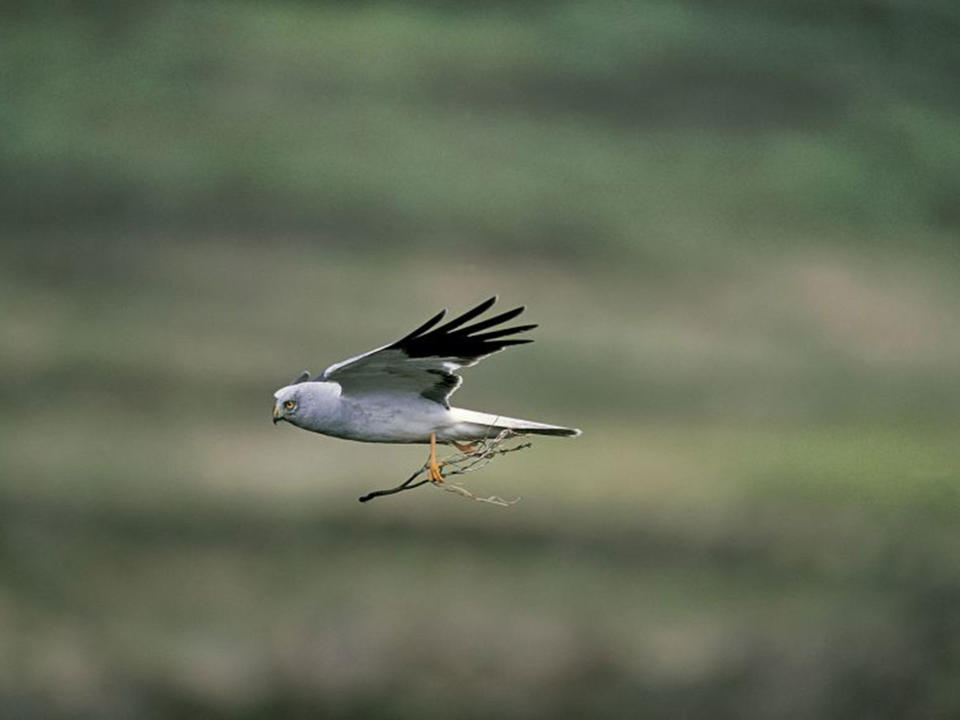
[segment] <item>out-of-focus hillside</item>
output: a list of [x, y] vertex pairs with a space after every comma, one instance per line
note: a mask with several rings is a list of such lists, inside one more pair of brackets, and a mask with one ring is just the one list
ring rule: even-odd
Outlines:
[[[0, 665], [0, 707], [15, 717], [592, 717], [849, 718], [951, 717], [958, 714], [959, 532], [960, 289], [955, 241], [960, 177], [957, 12], [949, 2], [747, 2], [713, 3], [82, 3], [0, 10], [0, 209]], [[469, 369], [455, 404], [584, 428], [576, 442], [546, 438], [470, 477], [471, 490], [523, 499], [506, 511], [427, 487], [360, 506], [360, 493], [399, 482], [424, 459], [424, 448], [349, 443], [270, 424], [271, 391], [294, 377], [399, 337], [441, 307], [461, 310], [496, 292], [507, 305], [526, 303], [536, 342]]]
[[960, 64], [960, 20], [953, 4], [849, 0], [833, 3], [619, 2], [472, 6], [455, 3], [58, 3], [55, 15], [40, 7], [7, 12], [0, 43], [6, 97], [1, 112], [2, 201], [14, 225], [95, 226], [125, 221], [133, 226], [226, 227], [244, 234], [327, 231], [341, 243], [465, 249], [476, 243], [527, 252], [714, 256], [743, 245], [828, 243], [899, 244], [907, 231], [913, 244], [928, 244], [957, 229], [960, 153], [954, 69]]

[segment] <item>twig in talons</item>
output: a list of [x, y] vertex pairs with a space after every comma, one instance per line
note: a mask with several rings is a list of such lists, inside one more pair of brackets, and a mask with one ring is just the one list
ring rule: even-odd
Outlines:
[[512, 500], [506, 500], [498, 496], [494, 495], [487, 497], [479, 497], [473, 494], [461, 485], [455, 484], [444, 484], [434, 483], [435, 486], [451, 492], [455, 492], [465, 498], [479, 502], [487, 503], [504, 507], [509, 507], [519, 502], [521, 498], [518, 497]]
[[[508, 430], [503, 430], [496, 437], [479, 440], [472, 451], [456, 453], [442, 461], [443, 473], [446, 478], [476, 471], [483, 468], [496, 457], [531, 447], [532, 443], [528, 441], [512, 446], [504, 446], [507, 442], [515, 438], [522, 438], [527, 436]], [[498, 496], [480, 497], [474, 495], [460, 484], [440, 483], [432, 481], [429, 476], [418, 480], [423, 473], [428, 473], [428, 465], [425, 464], [401, 484], [389, 489], [373, 491], [359, 498], [359, 502], [367, 502], [377, 497], [394, 494], [415, 488], [428, 483], [475, 501], [507, 507], [519, 502], [519, 497], [513, 500], [506, 500]]]
[[424, 465], [404, 482], [397, 486], [388, 489], [373, 491], [364, 495], [359, 498], [359, 502], [364, 503], [378, 497], [394, 494], [407, 490], [413, 489], [430, 481], [426, 479], [414, 483], [417, 477], [427, 470], [427, 466]]

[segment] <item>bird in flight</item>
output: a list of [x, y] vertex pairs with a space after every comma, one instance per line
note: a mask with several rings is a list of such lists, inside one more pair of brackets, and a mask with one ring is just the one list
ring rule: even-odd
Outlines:
[[519, 433], [574, 437], [581, 435], [581, 430], [453, 407], [448, 400], [463, 382], [456, 372], [508, 347], [533, 342], [514, 335], [532, 330], [536, 325], [501, 326], [524, 312], [524, 306], [469, 324], [492, 307], [498, 298], [493, 297], [437, 328], [447, 311], [443, 310], [398, 341], [332, 365], [314, 380], [306, 370], [296, 380], [274, 392], [273, 422], [285, 421], [303, 429], [335, 437], [366, 442], [393, 443], [430, 443], [428, 469], [431, 481], [444, 482], [436, 452], [438, 443], [451, 444], [462, 452], [471, 452], [477, 443], [507, 429]]

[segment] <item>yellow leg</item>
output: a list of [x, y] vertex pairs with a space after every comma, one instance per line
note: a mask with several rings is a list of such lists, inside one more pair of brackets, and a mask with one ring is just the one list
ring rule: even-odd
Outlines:
[[471, 443], [460, 443], [453, 441], [452, 443], [457, 449], [460, 453], [469, 455], [473, 453], [477, 450], [479, 443], [475, 442]]
[[443, 483], [444, 479], [441, 470], [441, 464], [437, 460], [436, 451], [437, 447], [436, 442], [436, 434], [431, 432], [430, 439], [430, 455], [428, 463], [428, 468], [431, 480], [432, 481], [438, 483]]

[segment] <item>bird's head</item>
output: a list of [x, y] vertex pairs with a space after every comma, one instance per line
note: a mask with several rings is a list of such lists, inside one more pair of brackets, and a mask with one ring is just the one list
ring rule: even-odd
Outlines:
[[274, 395], [273, 419], [274, 423], [284, 420], [298, 427], [315, 430], [337, 412], [341, 388], [338, 383], [318, 380], [310, 381], [308, 373], [304, 373], [294, 382], [277, 390]]
[[292, 422], [296, 416], [301, 405], [300, 388], [295, 385], [290, 385], [279, 389], [274, 394], [273, 420], [274, 424], [282, 420]]

